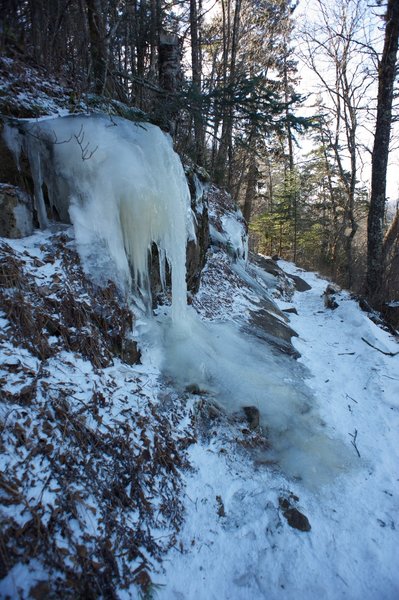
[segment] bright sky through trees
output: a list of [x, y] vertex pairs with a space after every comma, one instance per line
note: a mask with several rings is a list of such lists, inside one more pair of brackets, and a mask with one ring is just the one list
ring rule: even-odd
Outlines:
[[[377, 55], [380, 56], [383, 44], [383, 22], [384, 6], [380, 8], [366, 0], [355, 0], [334, 2], [327, 0], [301, 0], [295, 12], [295, 32], [294, 39], [297, 44], [297, 54], [300, 79], [298, 86], [300, 93], [308, 97], [305, 104], [306, 115], [311, 115], [318, 111], [317, 102], [328, 109], [332, 110], [331, 98], [325, 86], [334, 87], [335, 68], [327, 47], [330, 42], [338, 50], [339, 40], [348, 42], [351, 46], [348, 67], [349, 78], [353, 84], [353, 97], [357, 107], [358, 137], [357, 151], [359, 158], [359, 178], [369, 189], [371, 169], [371, 153], [373, 141], [376, 109], [377, 87]], [[388, 169], [387, 188], [387, 197], [395, 206], [399, 198], [399, 127], [394, 122], [391, 137], [391, 150]], [[312, 140], [308, 137], [299, 139], [301, 150], [301, 156], [312, 150]], [[331, 36], [334, 30], [337, 34], [337, 40], [332, 42]], [[393, 112], [398, 119], [398, 104]], [[346, 29], [349, 30], [348, 38], [344, 39]], [[347, 19], [349, 23], [343, 24], [341, 19]]]

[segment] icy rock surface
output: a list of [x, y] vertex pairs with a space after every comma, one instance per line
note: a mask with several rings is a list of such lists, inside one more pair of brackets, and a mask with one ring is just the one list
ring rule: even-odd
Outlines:
[[33, 231], [32, 212], [29, 205], [28, 198], [20, 189], [15, 186], [0, 183], [0, 235], [5, 237], [18, 238], [30, 235]]

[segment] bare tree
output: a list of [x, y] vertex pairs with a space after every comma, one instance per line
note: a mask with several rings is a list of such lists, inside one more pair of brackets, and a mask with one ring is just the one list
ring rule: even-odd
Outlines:
[[324, 128], [324, 133], [330, 147], [334, 153], [335, 161], [342, 187], [345, 191], [346, 199], [340, 233], [340, 243], [344, 252], [344, 284], [350, 287], [353, 282], [354, 272], [353, 255], [353, 241], [358, 229], [356, 214], [357, 185], [359, 178], [359, 137], [362, 115], [370, 101], [368, 91], [374, 81], [368, 63], [370, 55], [365, 27], [364, 16], [366, 8], [364, 0], [341, 0], [331, 6], [322, 0], [318, 0], [319, 22], [316, 26], [310, 27], [304, 32], [307, 48], [305, 59], [308, 65], [317, 76], [324, 103], [323, 108], [323, 120], [329, 126]]

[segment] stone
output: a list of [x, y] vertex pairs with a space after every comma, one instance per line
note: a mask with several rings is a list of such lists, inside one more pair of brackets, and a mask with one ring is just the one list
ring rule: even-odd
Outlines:
[[334, 310], [339, 306], [336, 300], [336, 299], [335, 295], [339, 293], [340, 292], [340, 288], [339, 287], [331, 283], [327, 285], [326, 289], [323, 294], [325, 307], [329, 309]]
[[195, 395], [199, 395], [203, 394], [203, 392], [198, 385], [199, 384], [194, 383], [186, 386], [185, 389], [186, 392]]
[[224, 504], [221, 496], [219, 495], [216, 496], [217, 508], [217, 513], [219, 517], [224, 517], [226, 516]]
[[307, 532], [311, 530], [311, 526], [307, 517], [294, 506], [292, 505], [299, 501], [299, 497], [291, 493], [290, 492], [289, 497], [279, 497], [279, 506], [289, 526], [296, 529], [300, 531]]
[[329, 283], [326, 288], [325, 293], [328, 294], [338, 294], [341, 290], [341, 289], [338, 285], [331, 283]]
[[251, 262], [254, 262], [257, 266], [261, 268], [268, 273], [276, 277], [280, 275], [284, 275], [284, 271], [278, 266], [274, 258], [271, 259], [258, 254], [250, 253], [249, 254]]
[[283, 309], [283, 312], [286, 313], [298, 315], [297, 309], [295, 307], [291, 307], [289, 308]]
[[263, 307], [261, 302], [261, 308], [256, 311], [250, 311], [250, 319], [247, 325], [243, 328], [246, 332], [256, 336], [258, 338], [266, 341], [288, 355], [298, 358], [300, 355], [291, 342], [291, 337], [297, 337], [298, 334], [284, 322], [278, 318], [273, 314]]
[[296, 275], [287, 274], [287, 275], [290, 279], [294, 281], [296, 289], [299, 292], [304, 292], [309, 290], [312, 289], [310, 285], [300, 277]]
[[291, 527], [304, 532], [307, 532], [311, 530], [311, 526], [307, 517], [296, 508], [289, 508], [283, 512], [283, 515], [286, 519], [288, 523]]
[[324, 304], [327, 309], [334, 310], [339, 306], [337, 302], [336, 301], [335, 296], [326, 294], [325, 296], [324, 294]]
[[32, 205], [29, 198], [21, 189], [16, 186], [8, 184], [0, 184], [0, 236], [11, 238], [21, 238], [32, 234], [33, 230], [33, 216]]
[[383, 305], [382, 312], [385, 319], [391, 324], [393, 328], [399, 328], [399, 302], [397, 301], [395, 302], [387, 303]]
[[138, 348], [137, 343], [134, 339], [126, 338], [123, 343], [123, 346], [121, 356], [122, 360], [127, 364], [131, 365], [136, 364], [140, 364], [141, 354], [140, 350]]

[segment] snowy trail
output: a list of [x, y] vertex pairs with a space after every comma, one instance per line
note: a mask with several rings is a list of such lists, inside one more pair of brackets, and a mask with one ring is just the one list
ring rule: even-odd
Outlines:
[[[292, 315], [291, 324], [300, 336], [293, 342], [302, 355], [300, 360], [310, 372], [307, 384], [312, 389], [319, 404], [320, 415], [339, 440], [343, 440], [353, 452], [353, 465], [349, 472], [316, 489], [309, 489], [299, 482], [289, 481], [280, 473], [264, 466], [256, 467], [218, 432], [206, 442], [191, 447], [190, 458], [197, 471], [187, 479], [186, 520], [179, 548], [170, 553], [165, 575], [159, 577], [158, 598], [186, 600], [232, 599], [308, 599], [393, 600], [399, 597], [399, 549], [398, 496], [399, 356], [386, 356], [366, 344], [362, 338], [384, 351], [397, 352], [398, 346], [391, 336], [374, 325], [344, 291], [338, 295], [339, 307], [333, 311], [325, 309], [322, 296], [327, 282], [314, 274], [301, 272], [292, 265], [281, 262], [280, 266], [292, 274], [298, 274], [313, 287], [308, 292], [296, 293], [292, 303], [279, 302], [281, 308], [296, 306], [299, 315]], [[308, 517], [312, 528], [310, 532], [297, 531], [289, 526], [279, 506], [280, 498], [289, 498], [291, 503]], [[355, 442], [361, 458], [351, 442]]]

